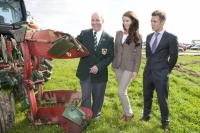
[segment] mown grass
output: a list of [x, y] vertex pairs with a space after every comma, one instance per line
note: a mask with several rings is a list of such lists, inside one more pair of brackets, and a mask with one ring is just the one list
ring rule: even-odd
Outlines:
[[[107, 86], [105, 97], [104, 105], [102, 111], [102, 116], [100, 120], [92, 119], [91, 123], [84, 132], [85, 133], [140, 133], [159, 133], [164, 131], [161, 128], [159, 107], [157, 101], [156, 93], [154, 94], [153, 105], [152, 109], [153, 111], [151, 118], [149, 122], [139, 122], [139, 120], [142, 116], [143, 108], [142, 79], [142, 75], [145, 63], [145, 59], [143, 59], [142, 62], [138, 77], [135, 81], [131, 81], [128, 90], [130, 100], [135, 116], [131, 121], [127, 123], [120, 121], [120, 117], [122, 116], [122, 109], [117, 93], [117, 85], [115, 75], [111, 70], [109, 65], [109, 80]], [[173, 70], [170, 76], [169, 87], [169, 102], [170, 114], [169, 119], [171, 120], [170, 124], [170, 128], [172, 133], [200, 133], [200, 113], [199, 109], [200, 97], [200, 79], [187, 74], [183, 73]], [[55, 89], [57, 90], [61, 89], [80, 90], [79, 80], [76, 78], [75, 74], [79, 59], [70, 59], [68, 60], [53, 60], [53, 65], [54, 65], [52, 78], [49, 82], [44, 85], [44, 90], [51, 90]], [[11, 130], [7, 133], [60, 133], [64, 132], [59, 126], [53, 125], [49, 125], [39, 126], [37, 131], [34, 127], [26, 118], [26, 111], [21, 112], [21, 101], [17, 100], [16, 106], [17, 110], [16, 121], [16, 126]], [[178, 62], [179, 63], [188, 63], [194, 61], [200, 61], [200, 56], [180, 56]], [[185, 66], [182, 68], [198, 73], [200, 73], [199, 65], [192, 65]]]
[[189, 64], [185, 66], [182, 67], [186, 70], [188, 70], [197, 74], [200, 74], [200, 66], [199, 68], [200, 64], [200, 60], [197, 64]]
[[178, 62], [176, 63], [187, 63], [196, 61], [200, 62], [200, 57], [198, 56], [189, 55], [187, 56], [179, 56]]

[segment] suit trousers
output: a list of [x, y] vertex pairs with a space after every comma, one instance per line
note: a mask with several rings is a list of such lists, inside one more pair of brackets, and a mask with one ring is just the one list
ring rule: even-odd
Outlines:
[[158, 101], [158, 102], [160, 109], [162, 119], [161, 120], [162, 124], [168, 124], [169, 122], [168, 118], [169, 112], [167, 100], [168, 98], [168, 78], [167, 76], [166, 80], [157, 80], [153, 77], [151, 72], [145, 77], [143, 77], [143, 87], [144, 105], [144, 110], [143, 114], [146, 118], [150, 116], [153, 98], [153, 93], [156, 88], [157, 95]]
[[134, 72], [123, 70], [120, 68], [119, 69], [115, 69], [116, 76], [118, 84], [118, 93], [120, 100], [121, 101], [123, 110], [125, 115], [127, 116], [131, 116], [133, 112], [132, 111], [131, 106], [129, 100], [129, 98], [127, 94], [127, 89], [129, 84], [132, 77], [132, 73]]
[[[99, 116], [101, 112], [101, 109], [103, 105], [105, 92], [107, 82], [97, 83], [92, 83], [90, 79], [90, 75], [87, 80], [83, 81], [81, 79], [80, 83], [82, 92], [82, 100], [81, 107], [85, 107], [91, 109], [92, 109], [93, 113], [93, 117]], [[92, 101], [92, 107], [91, 104], [91, 93], [92, 95], [92, 99], [93, 103]]]

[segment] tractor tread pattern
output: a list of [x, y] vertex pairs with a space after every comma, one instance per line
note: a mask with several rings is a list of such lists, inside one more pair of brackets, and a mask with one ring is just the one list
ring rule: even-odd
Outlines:
[[5, 132], [9, 130], [14, 127], [15, 123], [15, 121], [14, 117], [15, 117], [10, 104], [9, 98], [6, 92], [0, 91], [0, 132]]

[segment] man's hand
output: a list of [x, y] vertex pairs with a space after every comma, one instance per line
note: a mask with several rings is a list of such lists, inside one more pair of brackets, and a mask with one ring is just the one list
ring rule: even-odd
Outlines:
[[98, 69], [96, 65], [94, 65], [94, 66], [90, 68], [90, 72], [88, 73], [91, 73], [96, 74], [98, 71]]
[[132, 80], [135, 80], [137, 77], [137, 73], [135, 72], [133, 72], [132, 76]]

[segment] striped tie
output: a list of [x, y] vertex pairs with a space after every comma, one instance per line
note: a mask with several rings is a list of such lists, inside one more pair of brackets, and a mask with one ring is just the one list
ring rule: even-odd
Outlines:
[[96, 32], [94, 32], [94, 48], [95, 52], [97, 48], [97, 39]]

